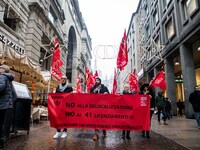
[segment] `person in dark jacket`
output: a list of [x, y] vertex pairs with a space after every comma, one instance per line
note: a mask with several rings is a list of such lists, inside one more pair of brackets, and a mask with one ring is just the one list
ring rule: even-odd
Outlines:
[[163, 115], [164, 125], [168, 125], [166, 122], [166, 117], [167, 119], [166, 115], [166, 111], [165, 110], [166, 104], [165, 99], [163, 95], [163, 93], [164, 92], [160, 91], [159, 90], [158, 95], [156, 98], [155, 102], [158, 112], [158, 121], [160, 126], [161, 122], [160, 121], [161, 111]]
[[[62, 76], [62, 80], [60, 84], [58, 85], [56, 89], [56, 93], [69, 93], [73, 92], [73, 89], [71, 85], [67, 82], [67, 78], [66, 76]], [[61, 138], [66, 138], [67, 136], [67, 130], [68, 129], [64, 128], [62, 134], [60, 129], [57, 129], [57, 131], [55, 135], [52, 137], [55, 139], [59, 138], [61, 135]]]
[[170, 114], [171, 108], [171, 102], [170, 102], [168, 97], [165, 98], [166, 105], [165, 109], [166, 113], [166, 116], [169, 120], [171, 117], [171, 112]]
[[[148, 86], [150, 85], [147, 83], [146, 83], [142, 85], [140, 89], [140, 93], [145, 95], [149, 95], [150, 97], [150, 125], [151, 123], [151, 119], [154, 112], [155, 106], [155, 96], [152, 88]], [[150, 133], [149, 135], [150, 131], [147, 131], [143, 130], [142, 133], [142, 137], [145, 138], [145, 134], [146, 134], [146, 137], [149, 138], [150, 138]]]
[[[130, 85], [129, 84], [125, 84], [124, 86], [124, 90], [123, 90], [122, 94], [136, 94], [130, 90]], [[131, 139], [130, 134], [130, 130], [125, 131], [124, 129], [122, 133], [122, 137], [124, 140], [126, 136], [126, 139]], [[126, 132], [126, 133], [125, 134], [125, 132]]]
[[[90, 93], [97, 94], [109, 94], [109, 90], [108, 89], [105, 85], [101, 83], [101, 80], [98, 76], [95, 80], [95, 85], [90, 89]], [[94, 134], [93, 139], [94, 141], [98, 140], [99, 130], [95, 129], [95, 136]], [[103, 135], [105, 139], [106, 136], [106, 130], [103, 130]]]
[[198, 90], [196, 90], [190, 94], [189, 98], [189, 102], [192, 104], [194, 112], [195, 112], [195, 116], [199, 130], [200, 128], [200, 91]]
[[4, 146], [4, 132], [3, 125], [5, 116], [7, 111], [8, 111], [13, 108], [12, 91], [12, 81], [14, 80], [14, 76], [10, 73], [10, 68], [6, 65], [1, 65], [0, 68], [0, 148], [3, 148]]

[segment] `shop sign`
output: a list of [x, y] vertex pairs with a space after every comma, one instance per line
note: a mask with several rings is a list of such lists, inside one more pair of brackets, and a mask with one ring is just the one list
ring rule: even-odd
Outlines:
[[178, 83], [183, 83], [183, 79], [181, 78], [175, 78], [175, 82]]
[[0, 41], [10, 47], [16, 51], [21, 54], [25, 54], [27, 52], [17, 44], [11, 40], [7, 37], [1, 34], [0, 35]]

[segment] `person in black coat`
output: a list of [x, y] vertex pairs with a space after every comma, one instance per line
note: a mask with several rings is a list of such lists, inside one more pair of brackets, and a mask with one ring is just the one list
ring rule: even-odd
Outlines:
[[8, 111], [13, 108], [12, 91], [12, 81], [14, 80], [14, 76], [10, 73], [10, 68], [6, 65], [1, 65], [0, 68], [0, 148], [3, 148], [4, 146], [4, 131], [3, 124], [6, 122], [4, 122], [7, 111]]
[[[90, 93], [97, 94], [109, 94], [109, 91], [107, 87], [101, 83], [101, 80], [98, 76], [95, 80], [95, 85], [90, 89]], [[94, 134], [93, 139], [94, 141], [98, 140], [99, 135], [98, 131], [99, 133], [99, 130], [95, 129], [95, 136]], [[106, 136], [106, 130], [103, 130], [103, 135], [105, 139]]]
[[[130, 90], [130, 85], [129, 84], [125, 84], [124, 86], [124, 90], [123, 90], [122, 94], [136, 94]], [[122, 139], [125, 139], [126, 136], [126, 139], [131, 139], [130, 134], [130, 130], [124, 131], [126, 130], [123, 130], [122, 135]]]
[[195, 112], [195, 116], [199, 130], [200, 128], [200, 91], [198, 90], [193, 90], [195, 91], [191, 93], [189, 97], [189, 102], [192, 104], [194, 112]]
[[[146, 83], [142, 85], [140, 89], [140, 94], [142, 94], [146, 95], [146, 94], [150, 96], [150, 125], [151, 123], [151, 119], [154, 112], [155, 106], [155, 96], [152, 88], [148, 86], [150, 85], [147, 83]], [[151, 131], [143, 130], [142, 133], [142, 137], [145, 138], [145, 134], [146, 132], [146, 137], [149, 138], [150, 138], [150, 134], [148, 133]]]
[[[67, 81], [67, 77], [66, 76], [62, 76], [62, 80], [60, 84], [58, 85], [56, 89], [56, 93], [69, 93], [73, 92], [73, 88], [72, 87]], [[65, 128], [64, 127], [63, 132], [62, 134], [60, 129], [57, 129], [57, 131], [55, 135], [52, 137], [55, 139], [59, 138], [61, 135], [61, 138], [66, 138], [67, 136], [67, 129]]]

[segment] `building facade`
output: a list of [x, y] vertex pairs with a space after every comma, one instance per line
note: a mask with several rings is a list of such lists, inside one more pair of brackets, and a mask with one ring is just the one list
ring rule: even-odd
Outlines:
[[[164, 69], [167, 88], [164, 94], [171, 100], [172, 104], [172, 114], [177, 116], [177, 108], [176, 104], [178, 100], [183, 101], [185, 105], [185, 114], [187, 118], [191, 118], [193, 114], [192, 106], [189, 102], [189, 96], [191, 92], [193, 92], [195, 87], [199, 87], [200, 81], [200, 20], [200, 4], [199, 0], [150, 0], [152, 1], [144, 0], [140, 0], [136, 13], [137, 19], [136, 23], [137, 25], [135, 30], [137, 34], [135, 41], [137, 41], [137, 45], [136, 45], [138, 53], [136, 60], [140, 60], [137, 67], [138, 74], [141, 70], [140, 77], [140, 81], [145, 82], [149, 82], [160, 70]], [[157, 88], [156, 91], [162, 90]]]
[[[85, 24], [82, 17], [77, 0], [46, 0], [42, 1], [34, 0], [22, 0], [20, 1], [4, 0], [0, 2], [0, 56], [1, 64], [6, 64], [10, 66], [13, 74], [15, 75], [15, 80], [28, 85], [29, 89], [36, 94], [40, 96], [42, 91], [46, 95], [48, 84], [44, 78], [43, 73], [50, 72], [50, 68], [54, 43], [52, 42], [56, 37], [59, 41], [61, 58], [64, 64], [61, 68], [62, 73], [67, 75], [69, 80], [73, 86], [76, 86], [77, 75], [80, 74], [83, 85], [85, 80], [85, 65], [90, 67], [91, 53], [91, 40]], [[52, 89], [57, 86], [58, 82], [52, 79]]]

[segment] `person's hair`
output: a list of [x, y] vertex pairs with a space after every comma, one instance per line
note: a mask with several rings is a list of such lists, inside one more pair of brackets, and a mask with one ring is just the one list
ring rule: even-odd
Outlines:
[[1, 65], [0, 68], [3, 68], [7, 74], [8, 73], [10, 72], [10, 67], [6, 65]]

